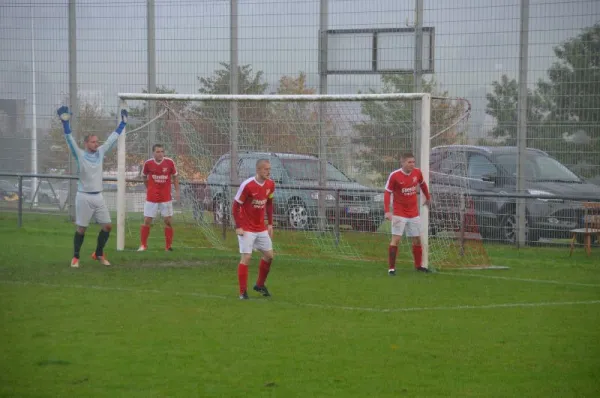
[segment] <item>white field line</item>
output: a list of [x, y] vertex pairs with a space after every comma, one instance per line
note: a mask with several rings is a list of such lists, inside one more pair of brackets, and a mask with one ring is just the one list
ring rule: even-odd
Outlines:
[[[483, 305], [466, 305], [423, 307], [407, 307], [385, 308], [361, 307], [318, 304], [298, 302], [281, 301], [277, 299], [271, 299], [267, 300], [249, 300], [252, 302], [259, 302], [264, 303], [269, 302], [288, 305], [324, 309], [379, 313], [419, 312], [432, 311], [480, 310], [484, 310], [508, 308], [530, 308], [560, 306], [576, 306], [600, 304], [600, 300], [571, 301], [551, 302], [532, 302], [510, 303], [503, 303]], [[166, 291], [155, 289], [140, 289], [120, 287], [111, 287], [92, 285], [71, 285], [53, 284], [38, 282], [12, 281], [0, 280], [0, 284], [24, 286], [36, 286], [58, 288], [83, 289], [92, 290], [160, 294], [215, 299], [231, 300], [236, 299], [235, 296], [229, 296], [192, 292], [186, 292]]]
[[585, 283], [571, 282], [537, 279], [523, 278], [500, 276], [488, 275], [458, 272], [445, 272], [436, 272], [436, 274], [447, 275], [451, 276], [472, 277], [484, 278], [502, 280], [508, 280], [534, 283], [551, 284], [567, 286], [597, 287], [600, 288], [600, 284], [591, 284]]

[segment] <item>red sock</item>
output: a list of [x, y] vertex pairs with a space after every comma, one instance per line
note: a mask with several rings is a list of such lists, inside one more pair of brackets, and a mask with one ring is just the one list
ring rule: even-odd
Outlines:
[[173, 239], [173, 228], [169, 226], [166, 226], [164, 230], [166, 246], [166, 249], [172, 248], [171, 247]]
[[421, 267], [422, 263], [422, 246], [420, 245], [413, 245], [412, 248], [413, 256], [414, 260], [415, 268], [417, 268]]
[[143, 224], [140, 229], [141, 243], [141, 245], [147, 247], [147, 243], [150, 232], [150, 226]]
[[244, 264], [240, 263], [238, 266], [238, 278], [240, 291], [240, 295], [247, 291], [248, 268], [248, 266]]
[[388, 249], [388, 261], [389, 269], [395, 269], [396, 257], [398, 248], [399, 247], [390, 245]]
[[262, 258], [259, 265], [259, 273], [256, 285], [260, 287], [264, 286], [266, 280], [269, 272], [271, 264], [271, 260], [266, 261]]

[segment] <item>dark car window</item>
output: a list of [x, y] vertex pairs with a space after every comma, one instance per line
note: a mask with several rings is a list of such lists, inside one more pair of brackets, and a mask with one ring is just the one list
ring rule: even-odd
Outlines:
[[439, 171], [444, 174], [448, 174], [465, 177], [466, 175], [466, 157], [464, 152], [460, 151], [450, 151], [440, 163]]
[[229, 175], [231, 167], [230, 166], [230, 160], [229, 158], [225, 158], [220, 161], [215, 168], [215, 173], [221, 175]]
[[[290, 177], [297, 180], [315, 181], [319, 179], [319, 161], [316, 159], [282, 159], [283, 166], [287, 171]], [[327, 180], [337, 182], [350, 182], [351, 180], [337, 168], [331, 164], [327, 162], [326, 174], [327, 172]]]
[[[581, 182], [580, 178], [559, 162], [551, 157], [538, 154], [530, 153], [526, 155], [525, 168], [525, 176], [528, 180], [541, 182], [546, 181], [571, 182]], [[516, 176], [516, 172], [517, 154], [503, 154], [496, 157], [498, 162], [511, 176]]]
[[239, 170], [238, 176], [242, 179], [246, 179], [248, 178], [256, 175], [256, 165], [257, 159], [253, 158], [245, 158], [241, 160]]
[[497, 176], [498, 172], [496, 166], [485, 156], [478, 154], [472, 154], [469, 158], [468, 170], [468, 174], [467, 174], [469, 178], [480, 179], [484, 176]]

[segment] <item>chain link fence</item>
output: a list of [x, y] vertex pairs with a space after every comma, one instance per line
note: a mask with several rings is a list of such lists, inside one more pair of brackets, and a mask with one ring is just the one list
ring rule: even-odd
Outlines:
[[[196, 93], [207, 94], [341, 94], [426, 91], [452, 100], [432, 104], [432, 133], [443, 132], [431, 146], [464, 145], [491, 148], [515, 147], [519, 133], [518, 117], [520, 88], [527, 88], [526, 146], [542, 150], [579, 178], [578, 184], [553, 181], [530, 181], [527, 190], [557, 196], [577, 196], [583, 185], [594, 195], [592, 186], [600, 186], [600, 6], [596, 0], [528, 0], [528, 31], [521, 32], [521, 0], [402, 1], [304, 0], [291, 2], [278, 0], [201, 1], [173, 0], [105, 2], [86, 0], [24, 2], [9, 0], [0, 4], [0, 172], [71, 176], [75, 172], [54, 110], [64, 103], [74, 108], [73, 128], [78, 141], [91, 132], [104, 140], [115, 126], [118, 92]], [[287, 109], [283, 119], [266, 125], [264, 109], [237, 109], [239, 150], [277, 150], [323, 157], [348, 178], [377, 195], [390, 172], [399, 167], [399, 155], [406, 151], [418, 151], [416, 106], [373, 108], [357, 102], [344, 109], [344, 117], [317, 119], [324, 114], [318, 109]], [[231, 150], [230, 118], [211, 117], [208, 126], [193, 107], [170, 103], [131, 102], [131, 124], [133, 132], [128, 138], [128, 178], [137, 179], [143, 161], [151, 156], [151, 145], [164, 142], [167, 152], [176, 158], [189, 192], [204, 184], [221, 156]], [[67, 182], [23, 177], [23, 194], [37, 208], [68, 209]], [[519, 80], [519, 53], [524, 36], [528, 43], [527, 82]], [[116, 177], [116, 154], [106, 159], [105, 178]], [[490, 157], [489, 161], [503, 173], [515, 173], [517, 169]], [[481, 179], [483, 173], [466, 169], [454, 176]], [[482, 191], [516, 193], [495, 183]], [[316, 133], [320, 125], [328, 132], [325, 145]], [[460, 190], [473, 193], [471, 185], [461, 181]], [[15, 184], [14, 178], [2, 177], [2, 184]], [[14, 211], [5, 199], [0, 210]], [[542, 229], [553, 229], [556, 223], [547, 221]], [[452, 185], [445, 179], [438, 192]], [[143, 201], [141, 188], [137, 199], [127, 205]], [[415, 43], [423, 43], [422, 51], [415, 51]], [[496, 232], [489, 239], [501, 239]]]

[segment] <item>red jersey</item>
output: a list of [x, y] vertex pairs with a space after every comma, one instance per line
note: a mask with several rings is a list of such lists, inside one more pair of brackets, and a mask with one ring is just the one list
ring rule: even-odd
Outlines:
[[273, 199], [275, 189], [275, 185], [273, 181], [267, 178], [261, 185], [253, 176], [244, 181], [239, 188], [234, 200], [240, 205], [240, 213], [236, 220], [239, 220], [239, 227], [245, 231], [256, 232], [262, 232], [267, 230], [264, 220], [267, 202]]
[[158, 163], [153, 157], [144, 163], [142, 174], [148, 179], [146, 201], [154, 203], [160, 203], [172, 201], [171, 194], [171, 188], [172, 180], [171, 176], [176, 176], [177, 172], [175, 164], [172, 159], [165, 157]]
[[[427, 199], [430, 199], [428, 188], [424, 180], [420, 169], [415, 168], [408, 175], [401, 169], [396, 170], [389, 175], [385, 188], [385, 190], [393, 195], [393, 215], [408, 218], [413, 218], [419, 216], [419, 209], [417, 195], [417, 190], [419, 186]], [[389, 196], [384, 202], [385, 213], [389, 211]]]

